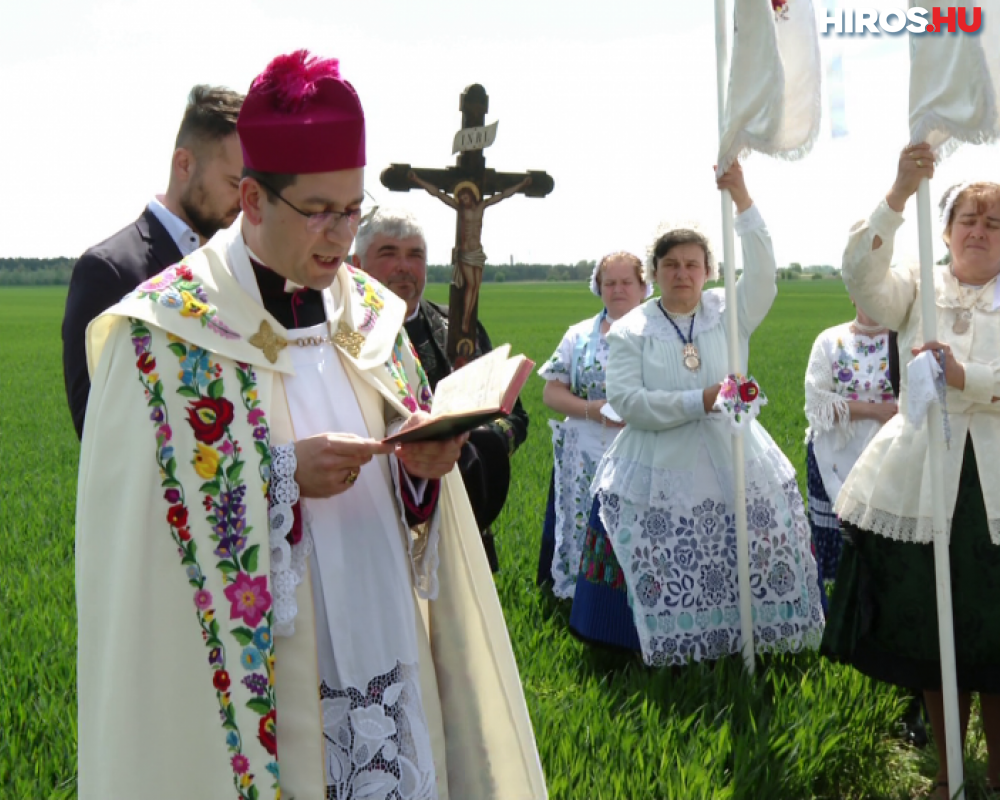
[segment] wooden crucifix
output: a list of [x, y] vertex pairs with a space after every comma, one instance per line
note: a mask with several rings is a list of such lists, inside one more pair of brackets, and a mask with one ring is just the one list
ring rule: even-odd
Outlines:
[[519, 192], [530, 197], [544, 197], [554, 189], [554, 180], [546, 172], [500, 173], [486, 167], [483, 148], [492, 143], [497, 124], [485, 128], [485, 118], [488, 108], [488, 95], [481, 85], [473, 84], [461, 94], [462, 129], [455, 137], [455, 149], [460, 151], [455, 166], [442, 169], [413, 168], [407, 164], [392, 164], [381, 173], [381, 183], [393, 192], [421, 188], [457, 211], [456, 245], [452, 253], [453, 275], [449, 297], [448, 358], [456, 369], [472, 359], [476, 348], [479, 291], [487, 258], [481, 243], [484, 210]]

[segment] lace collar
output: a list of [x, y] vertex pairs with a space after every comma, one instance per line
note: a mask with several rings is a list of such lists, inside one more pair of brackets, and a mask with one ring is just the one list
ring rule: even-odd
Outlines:
[[[653, 298], [644, 303], [617, 322], [614, 327], [619, 327], [641, 335], [667, 339], [674, 339], [678, 336], [667, 318], [657, 305], [659, 298]], [[719, 325], [725, 308], [725, 292], [721, 287], [703, 292], [700, 306], [696, 313], [693, 328], [692, 337], [696, 339], [699, 335]]]

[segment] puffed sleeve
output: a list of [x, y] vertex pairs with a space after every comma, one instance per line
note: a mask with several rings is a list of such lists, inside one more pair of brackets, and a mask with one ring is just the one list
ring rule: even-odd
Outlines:
[[736, 285], [741, 333], [747, 338], [759, 326], [771, 308], [777, 293], [775, 281], [776, 273], [776, 263], [772, 243], [764, 221], [755, 204], [735, 218], [735, 230], [741, 240], [744, 270]]
[[643, 383], [643, 352], [645, 337], [632, 331], [614, 328], [606, 335], [610, 348], [607, 369], [607, 393], [608, 401], [617, 414], [629, 425], [637, 429], [658, 431], [672, 428], [704, 418], [703, 391], [699, 389], [674, 391], [664, 390], [648, 390]]
[[[843, 259], [843, 280], [852, 298], [865, 314], [892, 330], [900, 330], [916, 298], [917, 287], [914, 275], [908, 270], [891, 268], [894, 235], [903, 222], [903, 216], [889, 207], [884, 198], [867, 221], [857, 223], [851, 230]], [[873, 251], [872, 246], [876, 234], [881, 240], [881, 246]]]
[[827, 331], [819, 335], [815, 341], [810, 354], [805, 379], [805, 414], [812, 431], [817, 433], [831, 431], [837, 425], [843, 434], [849, 427], [850, 419], [848, 401], [834, 391], [835, 384], [832, 367], [832, 357], [826, 346], [828, 342]]
[[565, 334], [552, 356], [542, 365], [537, 374], [547, 381], [556, 380], [567, 385], [571, 383], [572, 358], [577, 336], [572, 326]]

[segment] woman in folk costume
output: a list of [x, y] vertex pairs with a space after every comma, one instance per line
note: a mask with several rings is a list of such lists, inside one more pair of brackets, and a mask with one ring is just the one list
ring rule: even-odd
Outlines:
[[844, 481], [862, 451], [881, 426], [895, 415], [897, 408], [889, 373], [889, 330], [857, 308], [855, 320], [824, 330], [813, 343], [805, 379], [805, 412], [809, 425], [806, 433], [808, 502], [809, 519], [820, 578], [829, 582], [835, 578], [841, 547], [840, 525], [833, 513], [833, 505]]
[[461, 479], [453, 469], [463, 439], [396, 448], [382, 443], [386, 433], [423, 419], [432, 395], [403, 330], [406, 304], [346, 262], [363, 197], [364, 117], [358, 98], [333, 61], [298, 53], [276, 58], [252, 85], [237, 122], [246, 171], [240, 187], [243, 215], [229, 231], [146, 283], [90, 326], [87, 351], [94, 384], [81, 455], [77, 533], [77, 586], [79, 629], [79, 794], [80, 798], [390, 798], [545, 797], [545, 788], [503, 618]]
[[[934, 287], [937, 310], [937, 342], [923, 342], [917, 269], [891, 268], [894, 233], [903, 222], [902, 211], [922, 178], [933, 176], [933, 157], [927, 144], [904, 148], [893, 187], [868, 220], [853, 227], [844, 256], [843, 277], [859, 306], [897, 332], [901, 355], [931, 350], [944, 359], [945, 405], [950, 442], [942, 464], [949, 531], [954, 633], [963, 737], [968, 720], [971, 692], [979, 692], [989, 758], [987, 777], [992, 788], [1000, 789], [1000, 616], [996, 612], [996, 599], [1000, 594], [1000, 486], [992, 469], [1000, 444], [1000, 288], [1000, 183], [963, 184], [948, 192], [942, 204], [944, 239], [951, 253], [951, 264], [935, 266]], [[923, 690], [939, 754], [938, 795], [947, 796], [947, 770], [936, 603], [927, 425], [911, 417], [924, 403], [909, 401], [935, 391], [929, 371], [923, 378], [910, 367], [901, 375], [900, 412], [875, 435], [843, 485], [835, 509], [844, 526], [845, 542], [822, 648], [828, 656], [848, 662], [867, 675], [897, 685]]]
[[[740, 651], [740, 630], [731, 427], [722, 415], [711, 413], [729, 368], [723, 291], [702, 289], [717, 270], [706, 237], [690, 229], [668, 229], [657, 238], [650, 250], [650, 265], [662, 297], [645, 303], [614, 325], [609, 334], [608, 401], [627, 425], [600, 462], [593, 485], [596, 497], [585, 552], [586, 580], [616, 589], [614, 603], [606, 601], [587, 631], [576, 625], [580, 633], [600, 641], [623, 640], [629, 627], [646, 663], [656, 666], [714, 659]], [[745, 431], [748, 520], [755, 637], [757, 650], [787, 652], [818, 646], [823, 625], [815, 563], [811, 555], [808, 526], [793, 467], [756, 420]], [[774, 255], [766, 227], [745, 186], [741, 167], [736, 163], [718, 182], [719, 189], [729, 189], [737, 208], [736, 229], [742, 238], [744, 271], [736, 286], [742, 360], [746, 364], [750, 335], [764, 319], [776, 295]]]
[[604, 308], [599, 314], [570, 327], [552, 356], [537, 373], [546, 381], [542, 401], [550, 408], [567, 416], [563, 422], [552, 421], [554, 465], [545, 517], [538, 571], [538, 585], [551, 584], [554, 594], [560, 598], [572, 598], [577, 582], [584, 538], [593, 498], [590, 489], [596, 466], [623, 425], [601, 413], [606, 401], [605, 379], [608, 350], [606, 335], [612, 324], [652, 294], [652, 286], [644, 274], [642, 260], [629, 252], [616, 252], [605, 256], [595, 267], [591, 280], [591, 291], [603, 300]]

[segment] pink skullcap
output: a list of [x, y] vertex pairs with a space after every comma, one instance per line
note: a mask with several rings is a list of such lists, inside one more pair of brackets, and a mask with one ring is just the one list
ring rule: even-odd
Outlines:
[[366, 164], [364, 115], [358, 96], [351, 84], [341, 78], [338, 59], [320, 59], [303, 49], [293, 53], [276, 57], [253, 82], [240, 111], [237, 127], [246, 167], [264, 173], [303, 174], [329, 172], [362, 167]]

